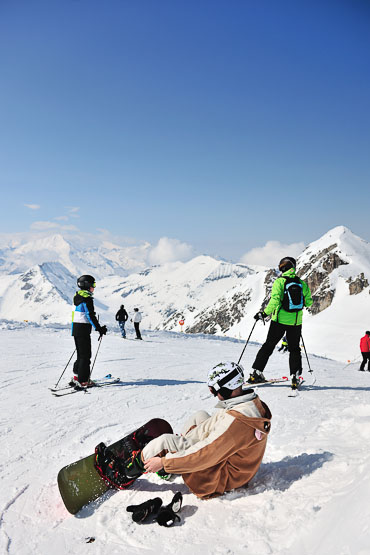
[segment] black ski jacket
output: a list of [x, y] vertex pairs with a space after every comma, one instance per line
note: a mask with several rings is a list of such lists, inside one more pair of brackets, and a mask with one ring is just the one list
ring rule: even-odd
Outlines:
[[127, 321], [128, 319], [128, 314], [126, 310], [124, 309], [119, 309], [115, 317], [116, 320], [119, 321]]

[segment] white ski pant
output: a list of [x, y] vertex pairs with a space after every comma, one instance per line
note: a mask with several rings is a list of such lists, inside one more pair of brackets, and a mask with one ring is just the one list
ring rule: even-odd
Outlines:
[[186, 434], [191, 428], [200, 424], [211, 416], [205, 411], [201, 410], [192, 415], [185, 424], [182, 431], [182, 435], [170, 434], [164, 434], [150, 441], [144, 448], [142, 452], [142, 456], [144, 461], [156, 456], [165, 450], [172, 453], [179, 452], [188, 448], [200, 440], [192, 440], [186, 437]]

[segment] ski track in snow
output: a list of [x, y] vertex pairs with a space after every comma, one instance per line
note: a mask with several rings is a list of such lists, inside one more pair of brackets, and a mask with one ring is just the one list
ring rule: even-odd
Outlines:
[[[191, 494], [178, 475], [166, 483], [155, 475], [142, 477], [128, 490], [108, 493], [73, 516], [66, 512], [55, 480], [61, 467], [91, 453], [99, 442], [112, 443], [153, 417], [165, 418], [177, 432], [191, 412], [203, 408], [211, 413], [216, 402], [208, 393], [205, 381], [208, 369], [222, 360], [238, 360], [243, 343], [223, 339], [185, 336], [161, 332], [144, 333], [144, 342], [124, 341], [114, 332], [104, 338], [93, 374], [97, 378], [110, 373], [121, 378], [122, 384], [56, 399], [48, 389], [56, 383], [73, 349], [73, 341], [67, 330], [32, 329], [0, 329], [0, 335], [5, 346], [0, 364], [1, 378], [0, 392], [2, 456], [0, 460], [0, 545], [2, 552], [16, 555], [41, 554], [132, 554], [153, 553], [194, 555], [208, 553], [220, 555], [249, 553], [255, 555], [370, 555], [370, 449], [370, 372], [359, 373], [355, 364], [345, 368], [338, 362], [309, 355], [317, 380], [312, 387], [304, 359], [304, 374], [307, 381], [298, 398], [288, 398], [289, 384], [277, 384], [260, 388], [257, 393], [269, 405], [273, 415], [272, 429], [261, 468], [249, 485], [209, 501], [201, 501]], [[153, 522], [137, 525], [126, 511], [126, 506], [159, 496], [168, 504], [176, 491], [182, 491], [184, 498], [180, 524], [168, 530]], [[288, 356], [275, 352], [265, 371], [269, 378], [288, 374]], [[247, 376], [258, 347], [253, 343], [247, 347], [242, 362]], [[66, 383], [72, 374], [68, 368], [60, 383]], [[93, 336], [93, 358], [98, 343]], [[91, 545], [85, 542], [90, 536], [96, 539]]]

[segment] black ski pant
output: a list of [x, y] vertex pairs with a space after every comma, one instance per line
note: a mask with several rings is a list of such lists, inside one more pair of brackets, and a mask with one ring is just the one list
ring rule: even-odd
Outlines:
[[367, 370], [370, 371], [370, 352], [361, 352], [363, 360], [361, 364], [360, 369], [362, 371], [364, 371], [366, 363], [367, 361]]
[[136, 339], [142, 339], [139, 327], [139, 322], [134, 322], [134, 326], [136, 333]]
[[265, 342], [260, 349], [252, 366], [256, 370], [263, 371], [274, 349], [278, 343], [283, 337], [286, 334], [288, 344], [290, 375], [297, 373], [299, 375], [302, 371], [302, 363], [300, 345], [301, 329], [301, 325], [287, 325], [272, 321], [271, 321], [267, 337]]
[[88, 381], [90, 374], [91, 347], [91, 335], [86, 336], [74, 336], [74, 339], [77, 352], [77, 358], [74, 364], [73, 368], [74, 374], [78, 376], [79, 383]]

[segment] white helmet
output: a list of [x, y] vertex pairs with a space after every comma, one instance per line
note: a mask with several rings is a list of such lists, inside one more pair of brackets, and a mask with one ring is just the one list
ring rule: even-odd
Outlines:
[[226, 362], [222, 362], [212, 368], [208, 374], [208, 380], [207, 382], [209, 387], [213, 388], [215, 396], [222, 388], [226, 388], [229, 390], [234, 390], [241, 386], [244, 382], [244, 370], [242, 366], [233, 362], [228, 361]]

